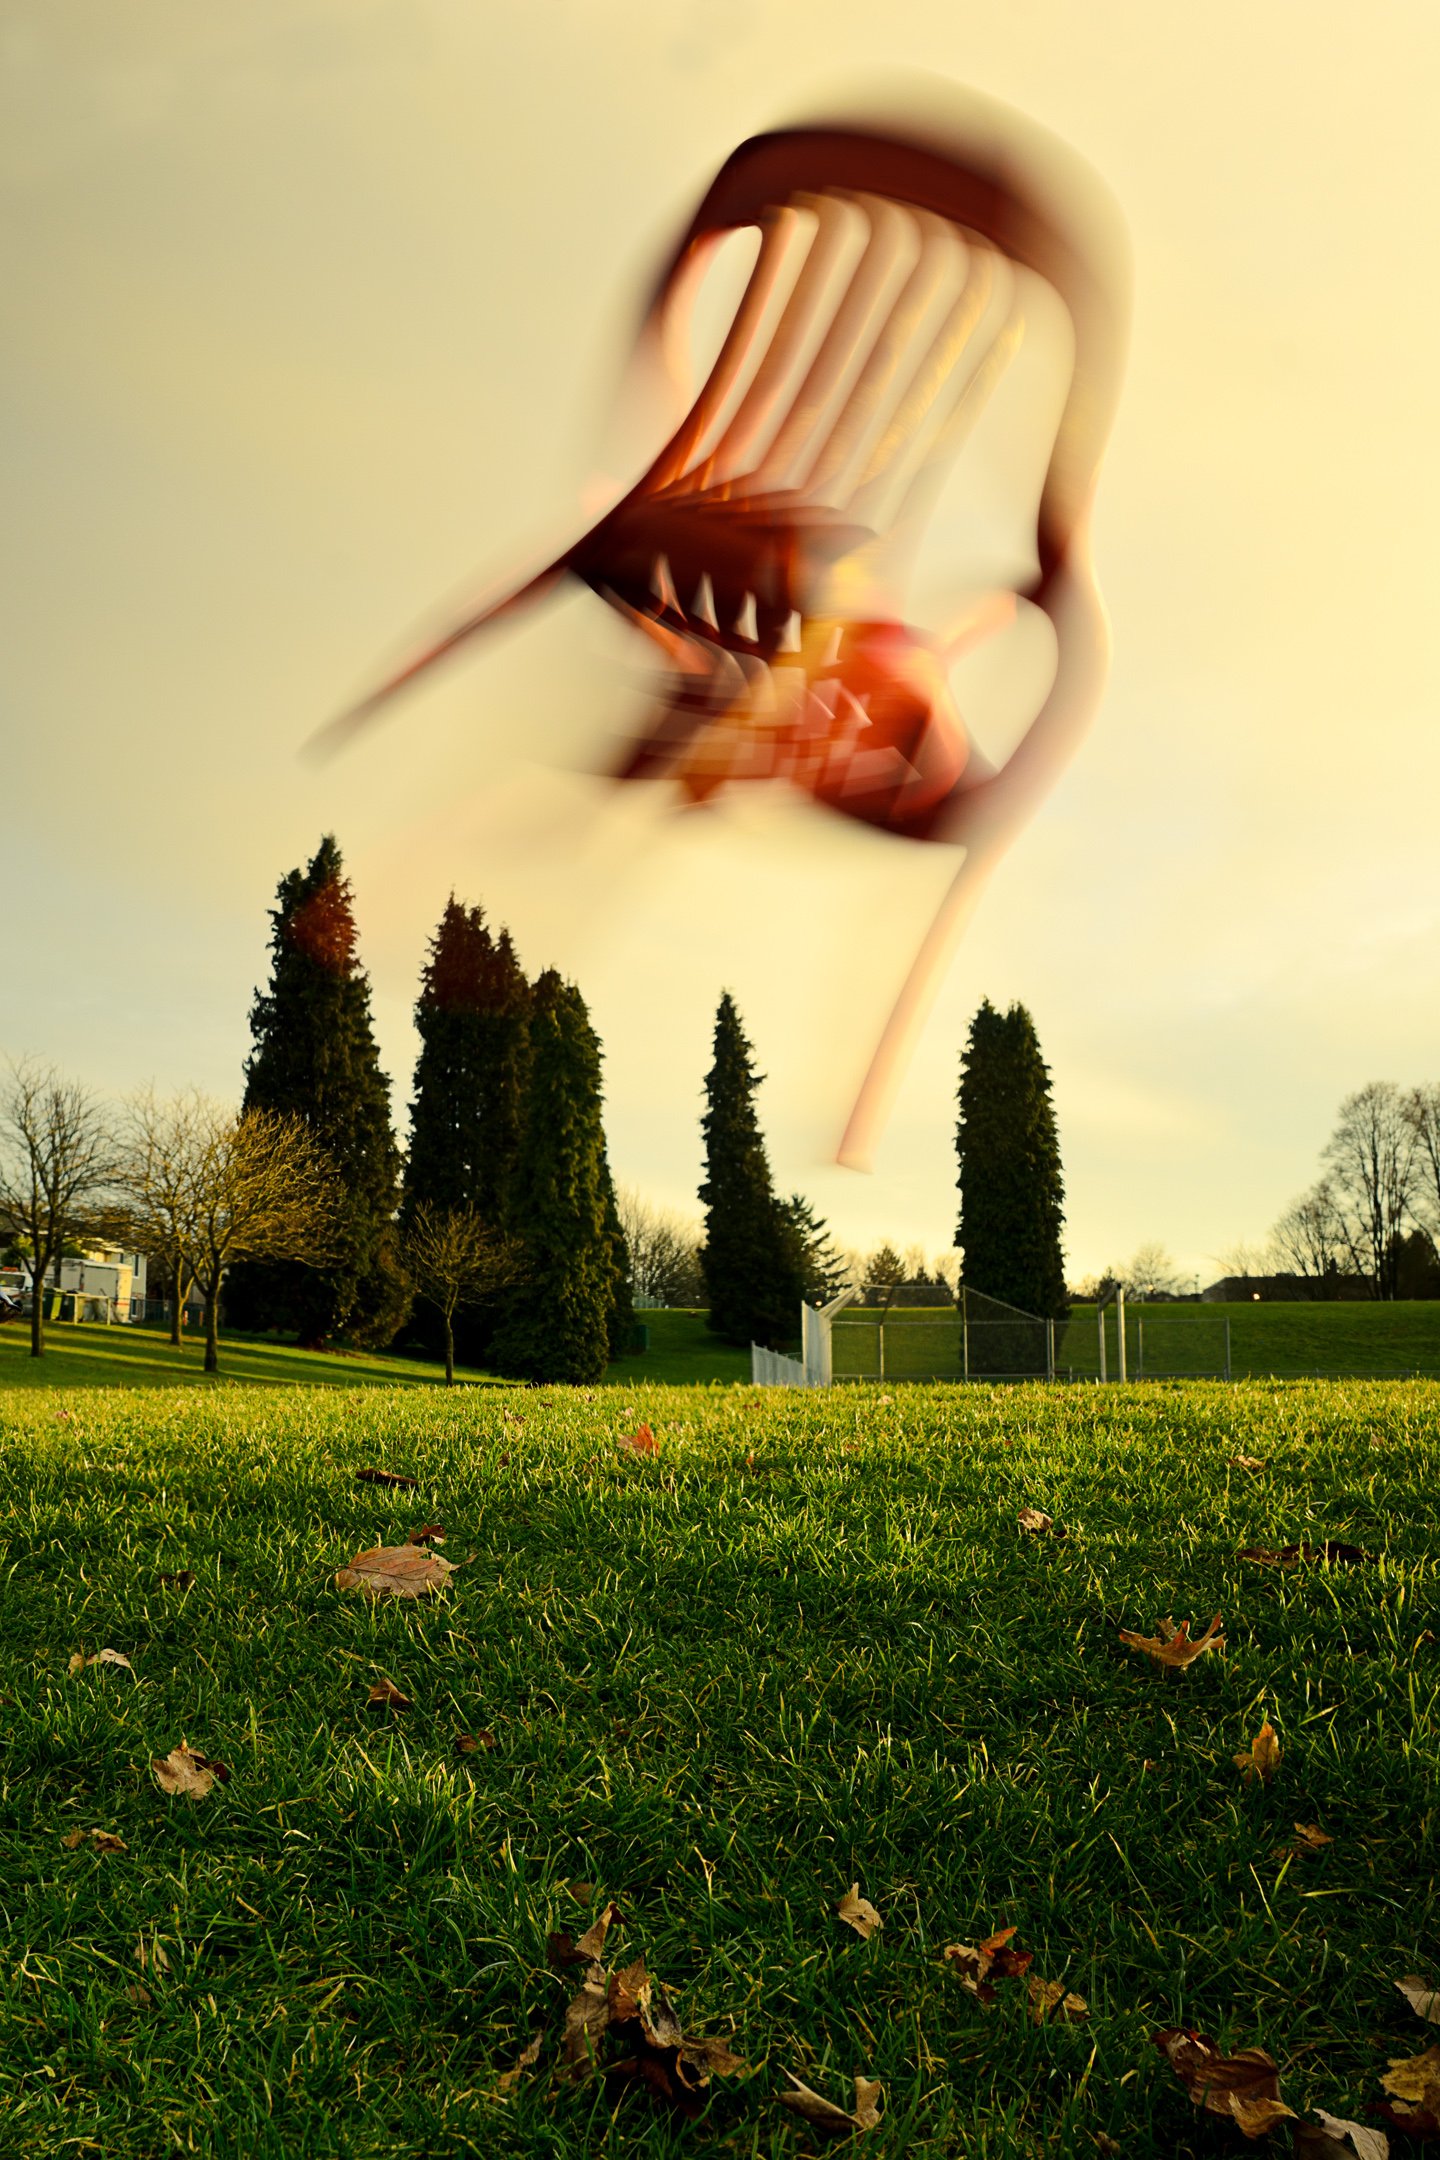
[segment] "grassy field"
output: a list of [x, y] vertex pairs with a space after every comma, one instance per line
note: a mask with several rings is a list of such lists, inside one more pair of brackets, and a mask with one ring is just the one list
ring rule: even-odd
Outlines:
[[[856, 2073], [884, 2081], [885, 2117], [855, 2148], [880, 2156], [1216, 2155], [1250, 2148], [1189, 2102], [1149, 2038], [1173, 2023], [1274, 2053], [1288, 2103], [1363, 2118], [1386, 2064], [1433, 2039], [1392, 1983], [1436, 1963], [1437, 1616], [1435, 1534], [1440, 1388], [1407, 1383], [1108, 1389], [556, 1390], [23, 1391], [0, 1396], [0, 1915], [0, 2152], [145, 2160], [185, 2152], [263, 2160], [430, 2160], [430, 2156], [805, 2155], [818, 2144], [777, 2102], [789, 2072], [849, 2107]], [[693, 2029], [728, 2037], [752, 2067], [688, 2125], [608, 2087], [556, 2083], [556, 2036], [576, 1980], [547, 1969], [546, 1932], [585, 1927], [611, 1896], [625, 1913], [606, 1963], [646, 1956]], [[1017, 1979], [986, 2010], [965, 1993], [941, 1952], [1011, 1925], [1041, 1974], [1087, 1998], [1089, 2022], [1036, 2027]], [[358, 1551], [440, 1518], [459, 1571], [433, 1600], [369, 1604], [332, 1577]], [[1117, 1631], [1221, 1612], [1227, 1647], [1175, 1675], [1120, 1645]], [[232, 1771], [205, 1799], [165, 1798], [149, 1766], [184, 1739]], [[1373, 1558], [1280, 1571], [1240, 1560], [1242, 1545], [1349, 1539]], [[1246, 1784], [1233, 1760], [1269, 1717], [1284, 1749], [1273, 1784]], [[884, 1919], [865, 1942], [833, 1910], [854, 1881]], [[1033, 1503], [1069, 1534], [1026, 1537], [1015, 1517]], [[415, 1475], [413, 1492], [355, 1481], [372, 1465]], [[1302, 1821], [1334, 1841], [1299, 1858], [1283, 1851]], [[401, 1712], [366, 1707], [381, 1676], [414, 1702]], [[532, 2031], [545, 2035], [538, 2064], [500, 2091]], [[642, 1417], [659, 1440], [649, 1457], [619, 1445]], [[123, 1852], [64, 1841], [97, 1828], [124, 1839]], [[133, 1668], [68, 1664], [110, 1646]]]
[[[1223, 1372], [1229, 1323], [1231, 1376], [1259, 1378], [1440, 1376], [1440, 1301], [1383, 1303], [1132, 1304], [1127, 1311], [1126, 1333], [1129, 1376], [1159, 1378]], [[898, 1308], [886, 1316], [885, 1377], [895, 1381], [960, 1373], [960, 1323], [953, 1309]], [[838, 1319], [833, 1336], [836, 1377], [877, 1379], [880, 1367], [875, 1315], [855, 1307]], [[1078, 1378], [1099, 1376], [1098, 1334], [1094, 1306], [1075, 1306], [1068, 1326], [1056, 1330], [1056, 1367]], [[1111, 1379], [1117, 1371], [1116, 1323], [1113, 1308], [1107, 1316], [1107, 1360]], [[976, 1325], [970, 1332], [979, 1363], [992, 1330]], [[1044, 1355], [1039, 1329], [1030, 1347]]]
[[[17, 1387], [196, 1386], [213, 1389], [218, 1381], [203, 1372], [203, 1339], [188, 1335], [180, 1348], [171, 1345], [163, 1328], [48, 1323], [44, 1359], [30, 1357], [28, 1323], [0, 1325], [0, 1390]], [[306, 1352], [274, 1338], [224, 1334], [221, 1340], [219, 1385], [436, 1387], [444, 1380], [440, 1365], [416, 1359], [341, 1351]], [[638, 1379], [665, 1384], [749, 1380], [750, 1353], [720, 1345], [707, 1329], [703, 1312], [660, 1311], [643, 1314], [650, 1342], [645, 1354], [620, 1360], [606, 1376], [620, 1385]], [[466, 1385], [497, 1385], [492, 1375], [459, 1367], [456, 1381]]]

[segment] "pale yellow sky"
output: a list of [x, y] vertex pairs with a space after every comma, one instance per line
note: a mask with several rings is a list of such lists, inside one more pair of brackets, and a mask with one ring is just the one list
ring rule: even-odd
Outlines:
[[[1440, 1076], [1434, 635], [1440, 32], [1428, 7], [1228, 4], [1196, 13], [1113, 0], [958, 6], [951, 0], [744, 0], [724, 11], [640, 0], [246, 0], [12, 0], [0, 20], [0, 419], [7, 471], [0, 592], [0, 843], [9, 907], [0, 957], [0, 1048], [40, 1050], [113, 1091], [149, 1080], [235, 1092], [275, 879], [333, 827], [347, 853], [400, 1129], [415, 1045], [408, 1020], [421, 949], [451, 886], [514, 925], [526, 962], [575, 972], [606, 1040], [611, 1150], [619, 1178], [693, 1205], [700, 1084], [719, 987], [734, 988], [769, 1078], [760, 1100], [778, 1178], [808, 1191], [845, 1241], [949, 1242], [954, 1222], [953, 1092], [960, 1041], [981, 996], [1030, 1005], [1054, 1071], [1076, 1274], [1158, 1238], [1200, 1275], [1311, 1180], [1339, 1096], [1368, 1079]], [[770, 810], [681, 825], [550, 770], [574, 731], [632, 709], [636, 671], [599, 605], [579, 593], [462, 659], [347, 759], [318, 771], [297, 761], [299, 742], [447, 599], [571, 536], [635, 283], [735, 142], [881, 70], [916, 67], [1005, 99], [1073, 144], [1111, 185], [1132, 231], [1136, 305], [1127, 383], [1098, 506], [1097, 557], [1116, 637], [1108, 698], [1074, 761], [993, 881], [938, 1002], [868, 1179], [825, 1164], [826, 1144], [944, 857], [793, 818], [781, 853]], [[551, 761], [498, 760], [502, 737]]]

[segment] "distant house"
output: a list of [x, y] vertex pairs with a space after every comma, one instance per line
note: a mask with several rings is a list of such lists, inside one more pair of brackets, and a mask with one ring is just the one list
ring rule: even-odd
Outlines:
[[[148, 1258], [115, 1244], [96, 1243], [77, 1258], [66, 1258], [47, 1277], [47, 1290], [74, 1297], [77, 1318], [87, 1306], [104, 1307], [106, 1315], [122, 1321], [143, 1316], [147, 1291]], [[28, 1294], [32, 1284], [31, 1270], [23, 1266], [2, 1271], [6, 1284]]]
[[1370, 1300], [1374, 1294], [1373, 1283], [1364, 1276], [1332, 1272], [1318, 1277], [1287, 1273], [1259, 1275], [1229, 1275], [1202, 1289], [1200, 1296], [1203, 1302], [1300, 1302], [1341, 1300], [1350, 1301]]

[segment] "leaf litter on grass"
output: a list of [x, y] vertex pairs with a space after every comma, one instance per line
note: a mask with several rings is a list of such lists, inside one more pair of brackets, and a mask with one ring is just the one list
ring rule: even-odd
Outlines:
[[1119, 1640], [1128, 1647], [1139, 1650], [1167, 1668], [1184, 1670], [1208, 1650], [1225, 1648], [1226, 1644], [1221, 1628], [1221, 1616], [1217, 1611], [1203, 1636], [1192, 1640], [1189, 1635], [1190, 1620], [1182, 1621], [1177, 1629], [1169, 1616], [1158, 1624], [1156, 1637], [1146, 1637], [1136, 1632], [1123, 1629], [1119, 1631]]
[[868, 2131], [878, 2126], [882, 2118], [883, 2085], [856, 2074], [853, 2079], [855, 2098], [854, 2110], [847, 2112], [789, 2073], [792, 2088], [779, 2095], [779, 2101], [824, 2135], [835, 2137]]
[[88, 1844], [90, 1848], [99, 1853], [126, 1852], [128, 1848], [124, 1840], [114, 1833], [101, 1829], [81, 1829], [77, 1828], [61, 1839], [62, 1847], [73, 1852]]
[[1291, 1543], [1278, 1548], [1249, 1547], [1240, 1549], [1239, 1557], [1256, 1564], [1286, 1568], [1295, 1568], [1303, 1561], [1320, 1561], [1334, 1565], [1353, 1565], [1370, 1561], [1372, 1556], [1356, 1545], [1326, 1539], [1317, 1545], [1311, 1542]]
[[370, 1686], [366, 1708], [379, 1706], [398, 1711], [410, 1710], [413, 1706], [412, 1699], [407, 1696], [386, 1677], [382, 1676]]
[[1257, 1779], [1263, 1784], [1268, 1784], [1279, 1766], [1282, 1754], [1278, 1738], [1267, 1717], [1248, 1750], [1234, 1755], [1233, 1760], [1242, 1771], [1247, 1784]]
[[1430, 2022], [1440, 2024], [1440, 1987], [1419, 1975], [1411, 1974], [1398, 1979], [1394, 1984], [1418, 2015]]
[[838, 1917], [854, 1929], [862, 1939], [867, 1940], [883, 1923], [881, 1915], [871, 1902], [860, 1895], [858, 1881], [852, 1884], [835, 1908]]
[[1395, 2128], [1419, 2138], [1440, 2137], [1440, 2045], [1432, 2045], [1416, 2057], [1391, 2059], [1380, 2084], [1390, 2100], [1378, 2104], [1376, 2111]]
[[1270, 2054], [1255, 2047], [1227, 2056], [1210, 2037], [1188, 2028], [1167, 2028], [1152, 2034], [1153, 2045], [1164, 2055], [1198, 2107], [1236, 2124], [1247, 2139], [1256, 2139], [1296, 2112], [1279, 2098], [1278, 2068]]
[[207, 1796], [217, 1781], [227, 1783], [230, 1776], [229, 1767], [223, 1762], [192, 1749], [184, 1739], [165, 1756], [152, 1758], [151, 1767], [163, 1791], [168, 1795], [184, 1794], [196, 1798]]
[[390, 1548], [378, 1547], [359, 1553], [351, 1563], [335, 1572], [335, 1585], [342, 1589], [357, 1589], [370, 1598], [389, 1596], [414, 1599], [442, 1587], [458, 1565], [426, 1546], [410, 1544]]
[[72, 1676], [85, 1669], [93, 1667], [112, 1667], [126, 1670], [135, 1678], [133, 1667], [129, 1658], [122, 1653], [108, 1647], [88, 1656], [82, 1652], [75, 1652], [69, 1659], [67, 1673]]
[[1383, 2132], [1330, 2114], [1316, 2107], [1317, 2123], [1297, 2121], [1295, 2125], [1293, 2152], [1296, 2160], [1389, 2160], [1389, 2141]]

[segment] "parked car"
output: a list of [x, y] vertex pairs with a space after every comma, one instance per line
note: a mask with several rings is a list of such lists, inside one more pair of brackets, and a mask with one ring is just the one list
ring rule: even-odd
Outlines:
[[0, 1287], [0, 1323], [13, 1319], [18, 1319], [22, 1316], [24, 1308], [20, 1293]]

